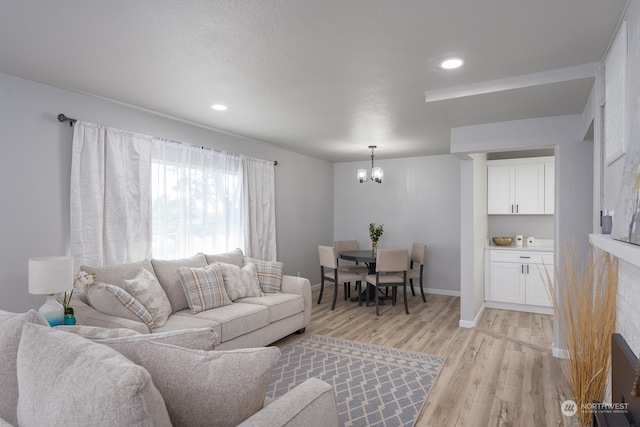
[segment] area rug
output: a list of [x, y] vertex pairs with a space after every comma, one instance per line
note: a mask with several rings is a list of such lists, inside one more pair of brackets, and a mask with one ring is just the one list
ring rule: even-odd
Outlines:
[[284, 394], [297, 385], [312, 377], [317, 377], [334, 386], [341, 425], [348, 427], [353, 426], [413, 426], [446, 358], [421, 353], [310, 334], [282, 350], [281, 358], [274, 368], [267, 393], [267, 397], [276, 398]]

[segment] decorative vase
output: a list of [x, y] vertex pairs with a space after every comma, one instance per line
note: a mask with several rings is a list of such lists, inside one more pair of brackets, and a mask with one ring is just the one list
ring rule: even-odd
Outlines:
[[75, 325], [76, 323], [76, 319], [75, 317], [73, 308], [69, 307], [65, 308], [65, 313], [63, 323], [65, 325]]
[[372, 241], [372, 253], [376, 254], [377, 252], [377, 241]]

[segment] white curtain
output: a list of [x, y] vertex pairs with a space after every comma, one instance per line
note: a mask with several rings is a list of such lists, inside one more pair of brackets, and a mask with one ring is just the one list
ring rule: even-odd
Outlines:
[[177, 259], [191, 256], [199, 252], [212, 254], [224, 252], [238, 247], [244, 250], [244, 236], [242, 198], [242, 163], [240, 155], [236, 155], [158, 138], [153, 138], [152, 162], [153, 214], [153, 258], [170, 259]]
[[275, 205], [275, 167], [273, 162], [254, 158], [243, 157], [244, 169], [243, 189], [245, 213], [244, 217], [245, 227], [245, 253], [254, 258], [271, 261], [277, 261], [276, 240]]
[[76, 268], [83, 264], [96, 266], [129, 262], [151, 257], [151, 137], [127, 131], [85, 122], [77, 121], [74, 127], [72, 155], [70, 202], [71, 252]]

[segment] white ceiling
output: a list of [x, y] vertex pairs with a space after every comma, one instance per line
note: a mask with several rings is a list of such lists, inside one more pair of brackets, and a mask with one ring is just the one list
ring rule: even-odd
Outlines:
[[[125, 103], [206, 126], [260, 140], [292, 151], [335, 162], [366, 160], [370, 154], [367, 146], [377, 143], [376, 159], [449, 153], [450, 127], [516, 119], [580, 113], [584, 108], [593, 80], [578, 66], [600, 62], [625, 10], [627, 0], [202, 0], [187, 1], [153, 0], [0, 0], [0, 72]], [[547, 76], [548, 71], [561, 69], [564, 81], [532, 79], [546, 84], [519, 88], [514, 77], [526, 75]], [[465, 58], [465, 67], [451, 72], [439, 69], [439, 61], [453, 55]], [[209, 108], [214, 103], [227, 104], [230, 110], [220, 113]], [[443, 100], [425, 103], [425, 94], [443, 95]]]

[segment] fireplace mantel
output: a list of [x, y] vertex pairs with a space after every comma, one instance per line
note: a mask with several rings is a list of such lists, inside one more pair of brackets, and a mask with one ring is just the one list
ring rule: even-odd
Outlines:
[[640, 267], [640, 246], [612, 239], [610, 235], [596, 234], [590, 234], [589, 237], [591, 242], [595, 247], [607, 252], [618, 258], [627, 262], [637, 267]]

